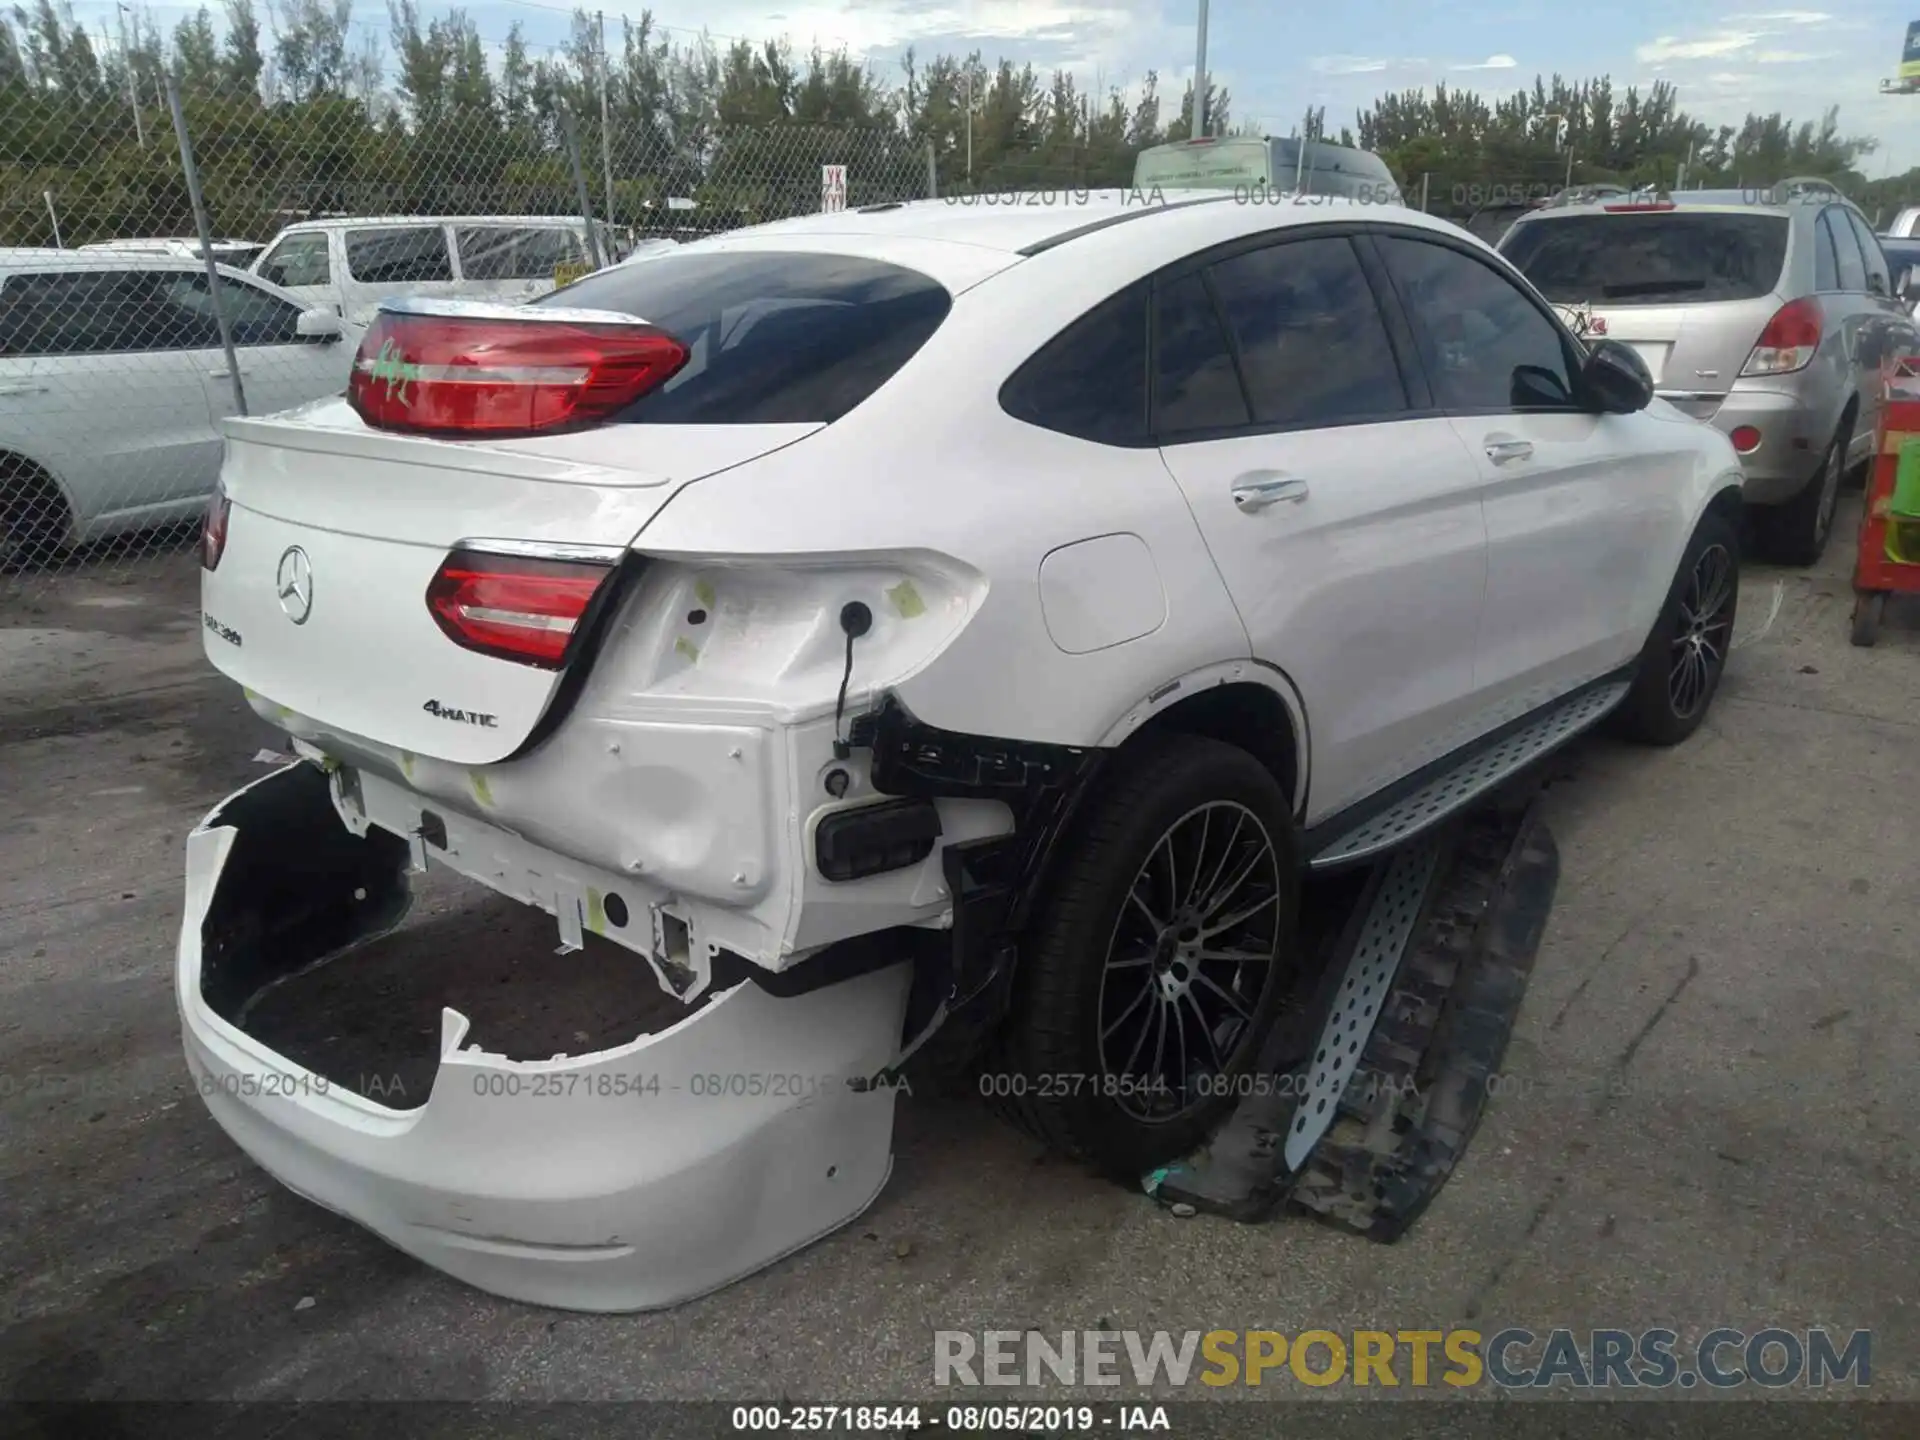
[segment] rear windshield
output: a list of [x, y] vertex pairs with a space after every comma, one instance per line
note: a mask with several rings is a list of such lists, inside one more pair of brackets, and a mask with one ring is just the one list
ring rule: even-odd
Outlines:
[[1499, 247], [1548, 300], [1558, 303], [1595, 302], [1612, 306], [1744, 300], [1760, 297], [1775, 289], [1785, 261], [1789, 222], [1784, 215], [1661, 212], [1565, 216], [1517, 223]]
[[625, 421], [670, 424], [831, 423], [858, 405], [897, 371], [935, 331], [952, 306], [946, 288], [919, 272], [866, 258], [773, 252], [689, 253], [655, 254], [642, 262], [601, 270], [533, 304], [611, 310], [641, 317], [673, 335], [693, 351], [687, 365], [664, 386], [638, 400], [617, 418]]

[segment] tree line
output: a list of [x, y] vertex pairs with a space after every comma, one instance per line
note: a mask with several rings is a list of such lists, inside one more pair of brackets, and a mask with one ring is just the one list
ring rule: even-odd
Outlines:
[[[537, 55], [517, 22], [494, 53], [465, 10], [424, 15], [417, 0], [390, 0], [384, 36], [353, 20], [349, 1], [220, 0], [223, 26], [203, 7], [164, 33], [142, 14], [112, 43], [99, 44], [58, 0], [32, 0], [0, 15], [0, 243], [50, 243], [57, 222], [64, 242], [192, 230], [164, 94], [165, 76], [176, 80], [217, 233], [262, 238], [294, 215], [317, 213], [575, 212], [582, 183], [597, 213], [623, 223], [729, 225], [817, 208], [820, 164], [847, 164], [850, 204], [942, 192], [1129, 184], [1140, 149], [1191, 135], [1192, 85], [1162, 96], [1158, 78], [1094, 93], [1070, 75], [983, 57], [907, 53], [890, 77], [842, 52], [797, 52], [784, 42], [675, 42], [646, 14], [606, 26], [577, 10], [564, 43]], [[1448, 86], [1384, 95], [1333, 134], [1322, 111], [1303, 111], [1295, 131], [1373, 148], [1385, 158], [1414, 202], [1457, 218], [1501, 197], [1541, 195], [1563, 183], [1767, 184], [1786, 175], [1826, 175], [1859, 197], [1890, 205], [1920, 193], [1920, 173], [1869, 185], [1859, 167], [1876, 142], [1840, 133], [1835, 110], [1812, 122], [1753, 113], [1740, 126], [1710, 125], [1680, 109], [1671, 85], [1617, 91], [1608, 78], [1569, 80], [1555, 74], [1498, 101]], [[1209, 86], [1209, 132], [1239, 134], [1226, 89]], [[664, 206], [669, 196], [695, 200], [691, 215]]]

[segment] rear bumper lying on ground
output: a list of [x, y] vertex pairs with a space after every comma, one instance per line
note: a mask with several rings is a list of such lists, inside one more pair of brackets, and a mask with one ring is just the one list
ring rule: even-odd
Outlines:
[[908, 966], [895, 965], [786, 999], [770, 995], [750, 979], [717, 993], [661, 1031], [597, 1053], [518, 1062], [469, 1042], [466, 1016], [443, 1009], [438, 1072], [425, 1104], [397, 1111], [302, 1067], [245, 1032], [241, 1007], [250, 993], [393, 928], [408, 906], [410, 846], [379, 830], [358, 838], [339, 823], [322, 770], [305, 762], [282, 769], [228, 798], [191, 833], [175, 985], [188, 1063], [215, 1119], [256, 1162], [296, 1192], [359, 1222], [401, 1249], [471, 1284], [509, 1297], [572, 1309], [621, 1312], [669, 1306], [747, 1275], [858, 1216], [883, 1187], [891, 1165], [892, 1088], [861, 1085], [897, 1057], [908, 991]]

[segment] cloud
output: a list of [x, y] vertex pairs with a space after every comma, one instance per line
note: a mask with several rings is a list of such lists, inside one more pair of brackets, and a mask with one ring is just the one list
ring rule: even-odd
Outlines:
[[1501, 70], [1516, 68], [1518, 62], [1512, 56], [1504, 54], [1495, 54], [1480, 62], [1459, 64], [1450, 68], [1465, 71]]
[[1807, 11], [1778, 11], [1727, 16], [1728, 22], [1809, 26], [1830, 23], [1835, 17], [1827, 13]]
[[1330, 75], [1353, 75], [1385, 71], [1395, 63], [1391, 60], [1352, 56], [1326, 56], [1314, 58], [1312, 68], [1318, 73]]
[[1759, 52], [1752, 57], [1755, 62], [1761, 64], [1791, 64], [1831, 60], [1839, 57], [1836, 52], [1802, 52], [1783, 50], [1769, 50]]
[[1742, 31], [1727, 31], [1692, 39], [1664, 36], [1636, 47], [1635, 56], [1640, 62], [1651, 64], [1669, 61], [1715, 58], [1734, 54], [1750, 48], [1765, 37], [1764, 32]]

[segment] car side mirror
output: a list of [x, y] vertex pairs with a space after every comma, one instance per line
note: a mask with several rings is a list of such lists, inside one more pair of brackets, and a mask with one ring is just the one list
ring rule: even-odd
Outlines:
[[344, 333], [341, 317], [327, 308], [316, 308], [303, 311], [298, 317], [296, 325], [296, 334], [303, 339], [327, 343], [338, 341]]
[[1636, 351], [1621, 342], [1608, 339], [1590, 341], [1588, 359], [1581, 372], [1582, 388], [1591, 407], [1603, 413], [1633, 413], [1645, 409], [1654, 397], [1655, 383], [1647, 364]]

